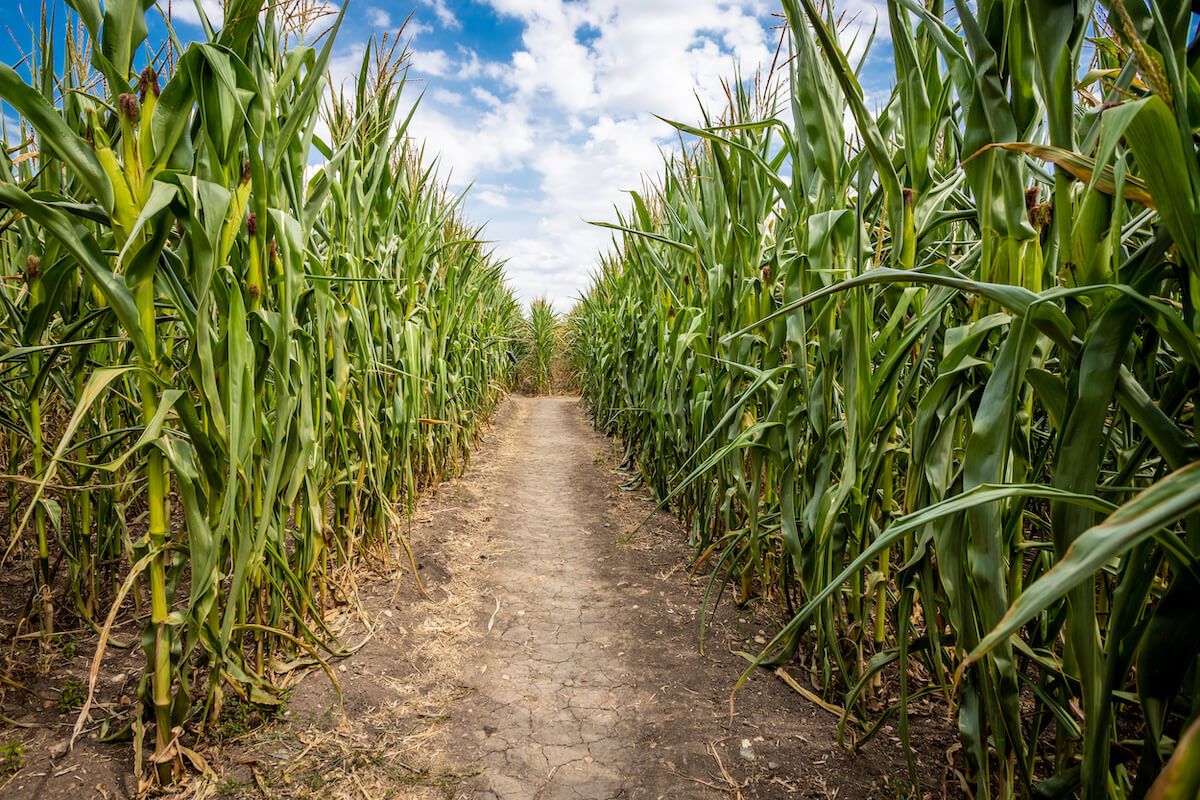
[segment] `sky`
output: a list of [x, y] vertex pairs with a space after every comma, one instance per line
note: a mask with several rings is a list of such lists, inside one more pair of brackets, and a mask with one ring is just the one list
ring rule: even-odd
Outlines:
[[[699, 102], [719, 113], [722, 103], [722, 78], [771, 66], [784, 25], [779, 0], [351, 0], [330, 67], [335, 82], [352, 76], [372, 35], [399, 35], [410, 44], [409, 101], [424, 93], [407, 134], [438, 156], [442, 174], [456, 191], [466, 191], [465, 210], [506, 263], [510, 283], [523, 303], [544, 296], [565, 312], [585, 288], [600, 252], [609, 247], [612, 232], [586, 224], [590, 220], [615, 220], [615, 207], [625, 208], [645, 177], [659, 175], [664, 156], [680, 148], [677, 133], [654, 115], [691, 123], [700, 119]], [[880, 38], [863, 72], [867, 93], [890, 82], [886, 17], [880, 17]], [[170, 11], [177, 33], [185, 41], [203, 36], [192, 0], [170, 0]], [[876, 0], [838, 0], [835, 6], [861, 29], [872, 26], [883, 3]], [[0, 56], [10, 65], [19, 57], [11, 35], [0, 39]], [[36, 19], [41, 0], [16, 0], [31, 22]], [[220, 0], [200, 2], [219, 27]], [[6, 25], [21, 39], [23, 22], [11, 20]]]

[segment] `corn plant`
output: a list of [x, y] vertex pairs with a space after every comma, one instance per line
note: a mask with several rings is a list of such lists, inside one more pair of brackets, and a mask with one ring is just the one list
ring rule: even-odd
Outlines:
[[554, 368], [561, 349], [561, 335], [560, 320], [549, 300], [545, 298], [539, 298], [531, 303], [524, 319], [518, 344], [521, 354], [518, 358], [518, 367], [531, 394], [545, 394], [552, 391], [554, 380]]
[[[70, 0], [74, 13], [60, 36], [44, 16], [24, 69], [0, 65], [0, 99], [19, 114], [20, 141], [7, 141], [0, 157], [0, 304], [0, 419], [3, 423], [10, 526], [5, 558], [25, 557], [32, 570], [27, 619], [48, 639], [65, 613], [101, 634], [90, 677], [93, 690], [106, 647], [143, 647], [147, 661], [132, 726], [140, 770], [143, 737], [153, 731], [152, 780], [169, 783], [196, 754], [184, 744], [218, 718], [225, 697], [271, 707], [299, 674], [349, 650], [338, 638], [338, 610], [354, 598], [353, 568], [364, 555], [388, 560], [403, 541], [404, 510], [423, 486], [452, 474], [464, 464], [472, 436], [509, 380], [504, 348], [521, 318], [501, 271], [431, 167], [405, 138], [405, 52], [385, 39], [372, 43], [352, 84], [330, 92], [326, 73], [345, 6], [314, 44], [287, 5], [241, 0], [224, 3], [224, 23], [184, 49], [172, 33], [160, 49], [146, 48], [148, 2]], [[137, 617], [146, 620], [141, 638], [118, 636], [117, 628]], [[91, 713], [91, 692], [74, 730], [77, 736]]]
[[832, 14], [809, 0], [783, 0], [791, 58], [777, 83], [732, 82], [724, 116], [677, 128], [695, 141], [618, 221], [616, 242], [569, 321], [573, 361], [597, 426], [622, 437], [650, 487], [690, 523], [698, 564], [712, 568], [705, 616], [728, 590], [742, 603], [761, 600], [779, 619], [778, 632], [749, 667], [801, 661], [846, 710], [843, 724], [861, 744], [892, 718], [907, 746], [912, 703], [942, 695], [954, 710], [966, 768], [978, 797], [1137, 797], [1195, 790], [1180, 768], [1162, 769], [1176, 740], [1195, 742], [1199, 643], [1200, 470], [1194, 411], [1200, 364], [1197, 292], [1200, 162], [1197, 158], [1196, 48], [1188, 3], [1162, 1], [921, 3], [889, 0], [886, 9], [897, 82], [881, 111], [871, 113]]

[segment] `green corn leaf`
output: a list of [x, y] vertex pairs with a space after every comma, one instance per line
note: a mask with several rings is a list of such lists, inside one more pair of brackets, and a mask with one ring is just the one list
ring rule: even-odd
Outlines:
[[1105, 520], [1082, 533], [1071, 545], [1060, 561], [1048, 572], [1019, 596], [993, 630], [987, 634], [965, 659], [964, 666], [978, 659], [1009, 637], [1040, 611], [1082, 582], [1091, 579], [1099, 569], [1140, 542], [1175, 524], [1178, 520], [1200, 508], [1200, 461], [1172, 473], [1154, 484], [1120, 507]]

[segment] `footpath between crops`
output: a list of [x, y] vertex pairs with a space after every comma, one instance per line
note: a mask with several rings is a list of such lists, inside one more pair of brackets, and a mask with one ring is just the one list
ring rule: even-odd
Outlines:
[[[691, 577], [686, 532], [665, 512], [637, 528], [655, 507], [646, 489], [627, 489], [616, 443], [592, 431], [576, 398], [514, 398], [506, 400], [477, 448], [467, 475], [432, 492], [411, 516], [409, 537], [424, 595], [402, 555], [373, 574], [344, 575], [342, 584], [357, 586], [357, 600], [329, 622], [347, 645], [368, 640], [353, 656], [329, 663], [342, 697], [319, 669], [294, 686], [287, 705], [271, 718], [236, 704], [225, 714], [215, 740], [200, 751], [216, 775], [193, 778], [175, 798], [477, 798], [481, 800], [606, 800], [616, 798], [887, 798], [959, 796], [957, 781], [945, 765], [954, 737], [941, 708], [915, 703], [913, 724], [922, 788], [914, 792], [898, 738], [889, 724], [855, 754], [837, 745], [837, 714], [802, 695], [812, 685], [802, 664], [790, 665], [785, 676], [760, 670], [738, 691], [731, 719], [728, 695], [746, 662], [736, 651], [756, 651], [771, 627], [725, 598], [699, 653], [699, 611], [707, 574]], [[62, 760], [29, 771], [0, 796], [48, 798], [135, 797], [127, 749], [87, 738]]]
[[[495, 428], [477, 451], [469, 474], [423, 510], [413, 546], [428, 553], [439, 549], [447, 574], [431, 590], [463, 604], [458, 614], [426, 621], [424, 628], [444, 632], [434, 657], [455, 660], [457, 699], [447, 704], [430, 748], [459, 780], [453, 796], [483, 800], [648, 798], [903, 797], [910, 794], [904, 757], [889, 727], [857, 757], [836, 744], [836, 716], [791, 689], [782, 678], [763, 670], [738, 692], [731, 720], [728, 697], [745, 660], [730, 650], [756, 649], [767, 633], [747, 612], [723, 603], [703, 656], [698, 650], [699, 606], [706, 580], [690, 577], [686, 533], [664, 512], [636, 530], [655, 506], [647, 491], [622, 488], [630, 477], [613, 471], [621, 458], [616, 444], [592, 431], [576, 398], [517, 398], [501, 411]], [[929, 781], [921, 795], [941, 794], [946, 738], [931, 734], [918, 762]]]

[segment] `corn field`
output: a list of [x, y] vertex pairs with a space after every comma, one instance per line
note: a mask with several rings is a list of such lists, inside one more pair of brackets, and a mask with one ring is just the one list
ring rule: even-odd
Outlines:
[[527, 313], [523, 319], [517, 344], [520, 355], [515, 357], [523, 388], [535, 395], [550, 393], [554, 387], [556, 377], [555, 372], [563, 353], [563, 342], [561, 321], [548, 298], [538, 298], [531, 302]]
[[1200, 760], [1200, 465], [1195, 408], [1200, 381], [1200, 82], [1192, 4], [1167, 0], [1094, 2], [887, 0], [886, 18], [895, 69], [895, 87], [873, 112], [857, 79], [874, 41], [839, 34], [839, 20], [813, 0], [783, 0], [787, 28], [775, 76], [727, 84], [728, 108], [697, 126], [671, 123], [696, 143], [634, 199], [569, 323], [573, 363], [596, 426], [625, 440], [628, 458], [658, 498], [689, 524], [698, 568], [711, 571], [704, 618], [724, 596], [765, 605], [777, 620], [776, 633], [746, 669], [802, 661], [814, 685], [845, 709], [841, 729], [849, 745], [893, 724], [906, 749], [913, 704], [942, 697], [957, 724], [962, 772], [977, 797], [1194, 797]]
[[385, 559], [404, 544], [405, 509], [423, 486], [459, 471], [477, 427], [514, 376], [505, 344], [518, 332], [522, 313], [491, 256], [430, 163], [406, 141], [405, 50], [384, 38], [368, 46], [356, 79], [329, 90], [328, 70], [345, 5], [324, 36], [308, 43], [284, 7], [259, 0], [229, 0], [221, 28], [184, 49], [174, 36], [155, 50], [146, 41], [151, 2], [69, 0], [75, 14], [63, 25], [44, 15], [24, 64], [0, 66], [0, 99], [19, 116], [19, 133], [0, 153], [0, 406], [7, 520], [4, 562], [27, 564], [32, 588], [18, 629], [48, 641], [66, 624], [101, 634], [90, 677], [93, 690], [106, 647], [142, 647], [147, 658], [131, 732], [139, 762], [167, 784], [193, 756], [180, 734], [202, 733], [230, 698], [259, 705], [277, 704], [293, 673], [319, 667], [355, 645], [337, 638], [328, 617], [354, 597], [352, 568], [363, 555]]

